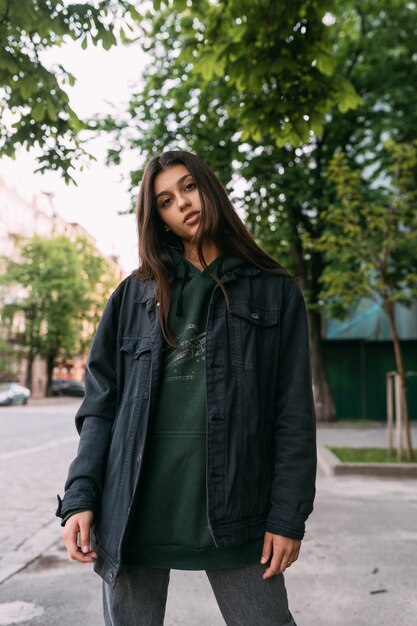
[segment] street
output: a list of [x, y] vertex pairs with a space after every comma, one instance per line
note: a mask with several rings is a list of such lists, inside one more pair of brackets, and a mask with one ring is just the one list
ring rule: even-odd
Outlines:
[[[329, 477], [319, 474], [316, 507], [308, 526], [299, 561], [285, 575], [291, 609], [298, 626], [415, 626], [417, 612], [416, 581], [417, 509], [416, 482], [354, 477]], [[101, 611], [100, 579], [86, 566], [69, 560], [61, 543], [59, 520], [54, 517], [57, 493], [62, 493], [68, 466], [76, 451], [77, 439], [73, 419], [79, 400], [55, 399], [42, 402], [34, 402], [25, 407], [0, 408], [0, 483], [1, 505], [0, 540], [0, 625], [69, 626], [80, 623], [96, 626], [102, 625]], [[204, 572], [184, 572], [172, 571], [166, 618], [167, 626], [219, 626], [223, 623]], [[364, 429], [355, 428], [319, 427], [319, 442], [383, 442], [384, 432], [380, 427]]]
[[37, 550], [37, 544], [50, 543], [56, 537], [56, 525], [53, 513], [56, 501], [56, 493], [62, 492], [67, 467], [76, 452], [77, 436], [73, 423], [73, 415], [78, 401], [65, 399], [60, 401], [53, 400], [45, 404], [34, 401], [25, 406], [0, 407], [1, 438], [0, 443], [0, 493], [2, 505], [2, 513], [0, 527], [0, 581], [2, 581], [19, 566], [19, 560], [25, 563], [31, 552]]

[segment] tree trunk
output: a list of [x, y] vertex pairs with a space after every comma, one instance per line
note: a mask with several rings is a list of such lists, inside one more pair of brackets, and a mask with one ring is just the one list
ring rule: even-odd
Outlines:
[[409, 415], [408, 396], [406, 385], [406, 380], [401, 347], [396, 327], [393, 303], [385, 299], [384, 304], [385, 311], [387, 315], [390, 326], [392, 337], [396, 363], [396, 368], [399, 374], [401, 383], [402, 401], [404, 413], [403, 417], [404, 419], [403, 425], [405, 430], [406, 438], [407, 457], [411, 462], [414, 458], [412, 443], [410, 423]]
[[336, 413], [334, 404], [328, 381], [324, 362], [321, 333], [321, 318], [320, 313], [312, 311], [308, 311], [310, 342], [310, 348], [312, 372], [313, 391], [314, 397], [316, 416], [318, 422], [330, 422], [336, 420]]
[[[319, 312], [308, 310], [310, 351], [312, 372], [312, 381], [316, 418], [318, 422], [329, 422], [336, 421], [336, 413], [324, 363], [321, 330], [321, 316]], [[322, 271], [321, 264], [321, 255], [315, 254], [312, 261], [312, 274], [311, 285], [308, 284], [307, 271], [302, 254], [301, 243], [296, 235], [297, 231], [295, 225], [294, 210], [291, 214], [290, 224], [292, 224], [294, 237], [291, 246], [291, 255], [297, 274], [301, 290], [304, 291], [310, 288], [316, 298], [319, 291], [319, 277]]]
[[31, 390], [32, 391], [33, 366], [35, 356], [34, 356], [32, 348], [30, 346], [29, 352], [27, 358], [27, 363], [25, 381], [25, 386]]
[[47, 378], [45, 390], [45, 395], [48, 397], [52, 395], [52, 376], [56, 358], [55, 355], [48, 355], [47, 360], [46, 358], [47, 372]]

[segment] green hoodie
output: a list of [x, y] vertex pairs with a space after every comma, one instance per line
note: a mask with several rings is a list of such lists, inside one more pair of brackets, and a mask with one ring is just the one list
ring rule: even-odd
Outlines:
[[[177, 349], [165, 344], [162, 381], [155, 413], [150, 429], [148, 444], [131, 522], [125, 543], [124, 563], [138, 566], [196, 570], [213, 568], [236, 567], [259, 562], [264, 538], [243, 547], [222, 549], [216, 547], [208, 528], [206, 482], [206, 400], [205, 377], [205, 340], [208, 309], [215, 282], [205, 270], [201, 271], [184, 259], [180, 252], [172, 248], [170, 252], [174, 261], [175, 279], [171, 284], [171, 302], [168, 325], [181, 349]], [[218, 276], [244, 263], [242, 259], [219, 256], [207, 268]]]

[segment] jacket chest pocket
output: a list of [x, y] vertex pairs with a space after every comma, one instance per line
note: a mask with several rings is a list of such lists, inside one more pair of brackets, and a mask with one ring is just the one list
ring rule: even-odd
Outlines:
[[256, 369], [261, 370], [270, 368], [271, 359], [276, 359], [278, 355], [279, 343], [279, 327], [280, 311], [279, 307], [268, 308], [255, 305], [249, 302], [232, 303], [229, 316], [230, 341], [233, 365], [245, 369]]
[[151, 370], [151, 346], [150, 337], [142, 337], [141, 339], [129, 338], [123, 339], [120, 348], [121, 355], [124, 363], [124, 374], [122, 400], [130, 401], [149, 397], [150, 378]]

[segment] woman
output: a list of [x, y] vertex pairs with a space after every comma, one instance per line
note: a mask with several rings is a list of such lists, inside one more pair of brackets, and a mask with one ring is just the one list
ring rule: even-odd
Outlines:
[[313, 507], [316, 462], [315, 435], [305, 304], [296, 282], [276, 261], [259, 248], [235, 212], [225, 190], [211, 169], [195, 155], [184, 151], [169, 151], [153, 158], [146, 167], [140, 189], [137, 212], [141, 266], [118, 286], [107, 304], [90, 351], [85, 374], [86, 394], [75, 419], [80, 438], [78, 454], [70, 467], [64, 500], [59, 499], [57, 515], [63, 518], [63, 537], [71, 558], [85, 563], [94, 561], [94, 569], [103, 579], [104, 616], [106, 625], [163, 624], [170, 569], [205, 570], [227, 625], [280, 626], [295, 625], [288, 606], [282, 573], [298, 559], [305, 522]]

